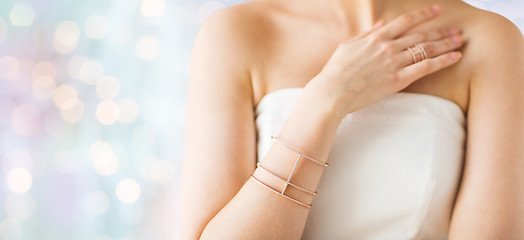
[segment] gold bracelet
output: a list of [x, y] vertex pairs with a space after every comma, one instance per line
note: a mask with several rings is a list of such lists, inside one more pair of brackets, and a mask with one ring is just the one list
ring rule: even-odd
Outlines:
[[272, 139], [277, 142], [283, 145], [289, 149], [293, 151], [298, 154], [299, 154], [299, 159], [301, 155], [302, 156], [320, 165], [326, 167], [330, 165], [327, 163], [323, 163], [308, 156], [298, 151], [290, 146], [286, 144], [281, 142], [276, 136], [271, 136], [271, 140]]
[[279, 143], [298, 154], [298, 156], [296, 160], [292, 170], [287, 180], [284, 179], [271, 172], [263, 167], [260, 162], [257, 163], [257, 167], [267, 172], [273, 176], [281, 180], [286, 182], [286, 184], [281, 193], [280, 192], [272, 188], [259, 180], [252, 175], [251, 176], [254, 180], [260, 184], [273, 192], [302, 206], [309, 208], [313, 205], [309, 204], [306, 204], [290, 197], [284, 194], [288, 185], [292, 186], [309, 194], [315, 195], [318, 193], [303, 188], [296, 185], [290, 182], [292, 176], [301, 157], [304, 157], [314, 162], [315, 163], [325, 167], [330, 166], [326, 163], [323, 163], [310, 157], [303, 154], [290, 146], [286, 144], [281, 142], [277, 137], [271, 135], [271, 139]]
[[279, 195], [296, 203], [304, 207], [309, 208], [313, 205], [309, 204], [303, 203], [284, 194], [279, 192], [278, 191], [263, 183], [260, 180], [256, 179], [252, 174], [251, 177], [253, 179], [260, 184], [273, 192]]
[[[296, 188], [312, 195], [316, 195], [318, 193], [303, 188], [296, 185], [288, 181], [291, 179], [286, 180], [282, 178], [271, 172], [262, 166], [260, 162], [258, 162], [257, 165], [258, 167], [268, 173], [277, 178]], [[283, 191], [282, 193], [284, 193]]]

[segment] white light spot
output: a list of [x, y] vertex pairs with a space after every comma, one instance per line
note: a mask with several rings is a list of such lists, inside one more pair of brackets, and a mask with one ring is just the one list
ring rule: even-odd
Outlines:
[[68, 99], [66, 100], [65, 100], [60, 111], [63, 120], [70, 123], [75, 123], [81, 120], [84, 114], [84, 105], [80, 100], [76, 99]]
[[72, 45], [76, 45], [80, 35], [80, 29], [78, 25], [74, 22], [72, 21], [63, 21], [57, 25], [54, 36], [58, 43], [68, 46]]
[[116, 122], [119, 118], [120, 112], [118, 104], [112, 101], [107, 100], [100, 103], [99, 103], [96, 109], [96, 117], [99, 122], [105, 125], [110, 125]]
[[136, 45], [136, 53], [140, 59], [146, 60], [150, 60], [155, 59], [159, 52], [159, 44], [156, 38], [149, 36], [145, 36], [138, 40], [137, 44]]
[[217, 1], [206, 1], [199, 9], [198, 14], [199, 22], [201, 23], [211, 14], [217, 10], [225, 7], [226, 6], [224, 3]]
[[17, 3], [11, 10], [9, 14], [9, 18], [12, 25], [15, 26], [30, 26], [33, 22], [35, 17], [33, 8], [30, 5], [22, 3]]
[[64, 45], [55, 40], [54, 38], [53, 42], [54, 50], [55, 48], [56, 52], [63, 54], [68, 54], [72, 52], [76, 49], [77, 45], [76, 44], [72, 45]]
[[2, 56], [4, 57], [0, 57], [0, 79], [5, 79], [9, 80], [13, 79], [18, 75], [19, 71], [19, 63], [17, 59], [11, 56]]
[[48, 99], [52, 97], [54, 93], [56, 85], [56, 83], [54, 79], [50, 76], [46, 75], [40, 75], [35, 78], [34, 79], [32, 89], [33, 93], [37, 98], [42, 99]]
[[120, 109], [120, 113], [118, 121], [122, 122], [123, 123], [129, 123], [133, 122], [136, 118], [138, 114], [138, 107], [136, 103], [131, 99], [123, 99], [118, 102], [118, 104]]
[[106, 193], [102, 191], [95, 191], [93, 192], [92, 192], [87, 196], [85, 204], [86, 204], [86, 209], [91, 215], [95, 215], [96, 216], [104, 214], [108, 209], [109, 205], [109, 199]]
[[32, 182], [32, 176], [30, 172], [26, 169], [24, 168], [15, 168], [8, 172], [7, 177], [7, 183], [12, 192], [19, 193], [23, 193], [27, 192], [31, 188]]
[[19, 221], [24, 221], [30, 219], [33, 215], [35, 210], [36, 204], [35, 200], [30, 194], [26, 193], [27, 194], [12, 194], [8, 195], [5, 199], [4, 206], [6, 214], [13, 219]]
[[113, 150], [111, 144], [107, 143], [109, 142], [101, 141], [97, 141], [91, 145], [88, 153], [90, 158], [93, 159], [95, 158], [98, 153], [103, 152], [112, 152]]
[[93, 39], [100, 39], [105, 37], [108, 31], [108, 24], [105, 18], [101, 16], [92, 16], [86, 21], [85, 26], [85, 33], [88, 38]]
[[116, 190], [116, 194], [120, 201], [124, 202], [125, 203], [132, 203], [136, 201], [140, 196], [140, 187], [138, 183], [135, 180], [131, 179], [125, 179], [121, 181], [117, 184]]
[[76, 98], [71, 98], [64, 100], [60, 107], [61, 110], [66, 110], [72, 108], [79, 100]]
[[80, 80], [81, 80], [85, 83], [90, 85], [95, 84], [98, 79], [102, 77], [104, 73], [104, 69], [102, 65], [99, 62], [91, 60], [88, 60], [83, 63], [78, 74]]
[[68, 100], [74, 100], [78, 98], [78, 94], [76, 89], [73, 86], [64, 84], [55, 89], [54, 94], [53, 100], [56, 106], [60, 109], [65, 108], [72, 105], [68, 104], [70, 105], [66, 104], [72, 102]]
[[0, 43], [2, 43], [6, 38], [8, 30], [8, 26], [4, 19], [1, 16], [0, 18]]
[[143, 0], [141, 6], [141, 11], [144, 17], [156, 17], [161, 16], [164, 14], [165, 10], [165, 5], [164, 0]]
[[39, 109], [32, 105], [26, 104], [21, 105], [14, 110], [11, 117], [11, 123], [15, 131], [19, 134], [23, 136], [31, 136], [35, 135], [40, 131], [41, 127], [41, 122]]
[[115, 155], [113, 151], [109, 152], [99, 152], [92, 160], [95, 171], [100, 175], [105, 176], [109, 176], [115, 173], [118, 169], [118, 159], [116, 155]]
[[110, 76], [104, 76], [97, 81], [96, 87], [96, 91], [98, 95], [101, 99], [107, 100], [111, 100], [117, 97], [119, 93], [120, 89], [120, 84], [118, 80], [114, 77]]
[[118, 159], [113, 150], [113, 149], [109, 143], [103, 141], [99, 141], [92, 144], [89, 150], [89, 155], [93, 164], [95, 171], [99, 174], [103, 176], [108, 176], [114, 174], [118, 169]]
[[53, 45], [56, 51], [63, 54], [67, 54], [72, 52], [77, 46], [77, 44], [80, 34], [80, 29], [78, 25], [74, 22], [70, 21], [64, 21], [57, 25], [53, 41]]

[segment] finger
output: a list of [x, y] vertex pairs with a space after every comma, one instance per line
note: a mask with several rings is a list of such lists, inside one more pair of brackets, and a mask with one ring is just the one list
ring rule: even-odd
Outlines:
[[413, 82], [425, 76], [449, 66], [454, 64], [459, 61], [462, 56], [460, 52], [453, 52], [444, 54], [434, 58], [430, 58], [415, 64], [410, 65], [404, 68], [397, 73], [397, 77], [398, 81], [402, 83], [403, 87], [407, 86]]
[[350, 39], [351, 40], [356, 40], [364, 38], [373, 32], [379, 29], [384, 26], [385, 22], [384, 20], [379, 20], [372, 28], [372, 29], [366, 32], [360, 34]]
[[417, 11], [402, 15], [391, 22], [379, 30], [377, 33], [386, 38], [392, 39], [397, 37], [401, 35], [417, 25], [437, 16], [441, 11], [441, 7], [438, 5], [434, 5]]
[[446, 29], [430, 30], [432, 31], [414, 33], [404, 36], [393, 41], [394, 46], [398, 46], [398, 50], [402, 50], [415, 45], [416, 44], [428, 41], [434, 41], [439, 40], [458, 34], [459, 30], [455, 28], [450, 28]]
[[[421, 44], [426, 54], [426, 58], [432, 58], [461, 47], [463, 43], [463, 39], [461, 35], [455, 35], [441, 40], [423, 43]], [[398, 62], [403, 66], [410, 65], [414, 63], [413, 55], [408, 51], [410, 50], [406, 50], [401, 53], [400, 58]], [[421, 58], [420, 53], [416, 58], [420, 60]]]
[[373, 27], [372, 30], [376, 30], [384, 26], [385, 25], [385, 21], [383, 19], [379, 19], [381, 20], [377, 21]]

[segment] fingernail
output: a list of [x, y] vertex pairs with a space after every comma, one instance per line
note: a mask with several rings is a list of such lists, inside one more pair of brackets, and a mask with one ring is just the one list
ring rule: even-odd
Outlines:
[[448, 32], [450, 35], [455, 35], [459, 33], [458, 29], [454, 28], [450, 28], [449, 27]]
[[439, 5], [435, 4], [436, 5], [432, 5], [431, 8], [432, 10], [435, 14], [440, 12], [441, 8]]
[[375, 30], [381, 27], [382, 27], [384, 21], [382, 19], [380, 20], [376, 23], [375, 24], [373, 27], [373, 30]]
[[450, 56], [452, 60], [456, 60], [460, 58], [461, 57], [461, 53], [459, 52], [452, 52], [450, 55]]
[[452, 41], [456, 44], [460, 44], [462, 42], [462, 38], [461, 35], [455, 35], [452, 37]]

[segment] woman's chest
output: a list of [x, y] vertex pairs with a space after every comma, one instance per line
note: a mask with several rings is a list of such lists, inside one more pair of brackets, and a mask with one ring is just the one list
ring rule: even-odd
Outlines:
[[[293, 87], [303, 87], [320, 72], [338, 46], [342, 41], [343, 35], [333, 30], [327, 30], [315, 25], [309, 27], [288, 25], [276, 29], [272, 39], [263, 45], [264, 50], [252, 74], [254, 101], [256, 105], [264, 95], [279, 89]], [[407, 92], [422, 93], [437, 96], [455, 102], [465, 113], [468, 103], [469, 71], [467, 62], [460, 62], [455, 65], [417, 80], [402, 91]]]

